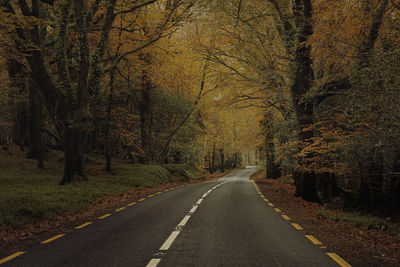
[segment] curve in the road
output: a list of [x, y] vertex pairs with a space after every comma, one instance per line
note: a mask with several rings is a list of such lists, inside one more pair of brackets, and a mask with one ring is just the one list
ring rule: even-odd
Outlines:
[[267, 199], [255, 183], [248, 179], [256, 168], [248, 168], [225, 176], [218, 180], [189, 185], [159, 192], [98, 217], [96, 221], [87, 222], [76, 227], [68, 233], [60, 233], [33, 246], [26, 252], [21, 251], [0, 260], [5, 266], [158, 266], [330, 266], [350, 266], [346, 261], [326, 248], [316, 237], [306, 232], [303, 228]]

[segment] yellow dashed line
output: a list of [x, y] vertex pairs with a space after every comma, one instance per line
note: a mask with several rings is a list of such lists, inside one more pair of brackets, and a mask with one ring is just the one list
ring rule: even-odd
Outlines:
[[155, 195], [149, 195], [146, 197], [150, 198], [154, 196]]
[[7, 257], [0, 260], [0, 264], [2, 264], [15, 258], [19, 256], [24, 254], [26, 252], [19, 252], [15, 253]]
[[300, 230], [304, 230], [300, 225], [296, 223], [292, 223], [292, 225], [295, 229]]
[[277, 208], [274, 209], [274, 210], [279, 213], [281, 213], [281, 210]]
[[80, 229], [85, 227], [91, 224], [92, 224], [92, 222], [89, 222], [85, 223], [79, 226], [75, 227], [75, 229]]
[[142, 198], [138, 200], [140, 202], [145, 200], [147, 198]]
[[110, 214], [106, 214], [97, 218], [100, 219], [104, 219], [112, 215]]
[[273, 207], [276, 206], [272, 203], [268, 203], [269, 206]]
[[344, 267], [350, 267], [352, 266], [343, 259], [335, 253], [328, 253], [326, 254], [330, 257], [337, 263], [341, 266]]
[[321, 242], [313, 236], [311, 235], [305, 235], [305, 237], [309, 239], [313, 244], [321, 246], [322, 244], [322, 242]]
[[123, 210], [127, 208], [126, 207], [122, 207], [117, 209], [114, 211], [118, 212]]
[[132, 206], [136, 204], [136, 202], [135, 202], [128, 204], [128, 206]]
[[51, 242], [55, 240], [64, 236], [66, 235], [64, 234], [60, 234], [58, 235], [57, 235], [53, 237], [48, 239], [41, 242], [39, 243], [43, 244], [46, 244]]
[[166, 189], [166, 190], [163, 191], [165, 192], [170, 191], [168, 190], [170, 189]]
[[162, 194], [162, 192], [158, 192], [156, 193], [155, 194], [155, 195]]
[[267, 198], [263, 198], [263, 199], [265, 202], [269, 202], [269, 201]]
[[282, 217], [286, 220], [290, 221], [292, 219], [290, 217], [286, 215], [282, 215]]

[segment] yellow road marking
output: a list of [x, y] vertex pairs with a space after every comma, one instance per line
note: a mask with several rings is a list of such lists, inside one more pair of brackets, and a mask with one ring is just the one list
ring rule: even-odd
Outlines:
[[155, 194], [155, 195], [162, 194], [162, 192], [158, 192], [156, 193]]
[[75, 229], [80, 229], [85, 227], [91, 224], [92, 224], [92, 222], [89, 222], [85, 223], [79, 226], [75, 227]]
[[263, 199], [265, 202], [269, 202], [269, 201], [267, 198], [263, 198]]
[[154, 196], [155, 195], [149, 195], [146, 197], [150, 198]]
[[46, 244], [51, 242], [55, 240], [64, 236], [66, 235], [64, 234], [60, 234], [58, 235], [57, 235], [53, 237], [48, 239], [41, 242], [39, 243], [43, 244]]
[[135, 202], [128, 204], [128, 206], [132, 206], [136, 204], [136, 202]]
[[321, 247], [322, 243], [323, 242], [321, 242], [313, 236], [311, 235], [305, 235], [312, 243], [316, 245], [320, 245]]
[[145, 200], [147, 198], [142, 198], [138, 200], [140, 202]]
[[166, 190], [163, 191], [165, 192], [170, 191], [168, 190], [170, 189], [166, 189]]
[[100, 219], [104, 219], [112, 215], [110, 214], [106, 214], [97, 218]]
[[279, 213], [281, 212], [281, 210], [277, 208], [274, 209], [274, 210]]
[[268, 203], [269, 206], [273, 207], [276, 206], [272, 203]]
[[15, 258], [19, 256], [24, 254], [26, 252], [17, 252], [13, 254], [0, 260], [0, 264], [2, 264]]
[[290, 220], [292, 219], [290, 217], [286, 215], [282, 215], [282, 216], [284, 219], [289, 221]]
[[350, 267], [352, 266], [343, 259], [335, 253], [328, 253], [326, 254], [330, 257], [337, 263], [341, 266], [344, 267]]
[[126, 207], [122, 207], [117, 209], [114, 211], [118, 212], [123, 210], [127, 208]]
[[296, 223], [292, 223], [292, 225], [295, 229], [300, 230], [304, 230], [300, 225]]

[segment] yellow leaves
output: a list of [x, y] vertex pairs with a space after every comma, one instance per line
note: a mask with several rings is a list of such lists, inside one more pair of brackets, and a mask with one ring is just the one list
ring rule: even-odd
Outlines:
[[300, 141], [291, 141], [277, 146], [276, 150], [278, 156], [276, 160], [277, 163], [284, 161], [289, 160], [288, 155], [293, 155], [297, 163], [296, 168], [301, 171], [311, 171], [317, 173], [322, 173], [327, 172], [342, 175], [347, 174], [350, 170], [341, 158], [341, 153], [346, 150], [349, 144], [356, 133], [352, 131], [346, 130], [336, 123], [341, 118], [336, 118], [335, 120], [329, 121], [322, 121], [306, 127], [303, 131], [314, 131], [315, 137], [302, 142]]

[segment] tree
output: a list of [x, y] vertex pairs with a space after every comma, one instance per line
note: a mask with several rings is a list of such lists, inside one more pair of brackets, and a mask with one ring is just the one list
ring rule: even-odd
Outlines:
[[[54, 14], [56, 21], [45, 28], [39, 23], [34, 24], [31, 29], [17, 28], [16, 32], [23, 43], [19, 42], [16, 44], [24, 51], [26, 60], [29, 65], [33, 81], [38, 85], [44, 97], [44, 102], [49, 113], [53, 115], [53, 119], [62, 139], [65, 165], [64, 174], [60, 184], [66, 184], [78, 179], [86, 180], [84, 164], [84, 155], [87, 145], [88, 134], [91, 130], [92, 122], [91, 110], [93, 99], [97, 97], [100, 88], [103, 75], [104, 55], [108, 44], [109, 34], [116, 16], [122, 13], [131, 12], [157, 1], [140, 1], [128, 6], [119, 8], [116, 0], [108, 1], [94, 1], [90, 4], [86, 1], [65, 0], [57, 2], [57, 7], [53, 7], [49, 12]], [[33, 17], [37, 19], [47, 19], [47, 14], [40, 9], [41, 2], [34, 0], [30, 6], [25, 0], [21, 0], [15, 5], [7, 1], [2, 1], [2, 6], [10, 13], [15, 15], [20, 13], [25, 17]], [[48, 48], [47, 43], [52, 37], [54, 40], [53, 45]], [[25, 49], [32, 46], [37, 49]]]

